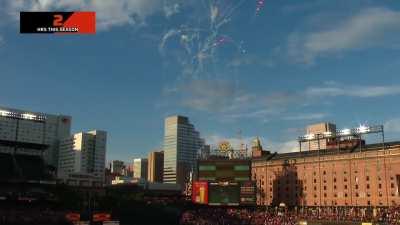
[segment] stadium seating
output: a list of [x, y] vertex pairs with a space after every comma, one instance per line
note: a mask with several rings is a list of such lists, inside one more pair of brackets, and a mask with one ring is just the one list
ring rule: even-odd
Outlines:
[[17, 165], [21, 171], [22, 175], [22, 178], [28, 180], [41, 180], [45, 178], [45, 170], [44, 172], [45, 167], [44, 163], [41, 157], [40, 156], [28, 155], [20, 155], [16, 154], [15, 157], [17, 164]]
[[12, 179], [15, 175], [15, 172], [13, 164], [12, 155], [10, 154], [0, 153], [0, 181]]
[[29, 155], [15, 154], [15, 155], [4, 153], [0, 153], [0, 181], [17, 180], [28, 180], [26, 181], [33, 180], [37, 181], [40, 180], [47, 180], [51, 178], [47, 168], [43, 160], [40, 156], [33, 155]]

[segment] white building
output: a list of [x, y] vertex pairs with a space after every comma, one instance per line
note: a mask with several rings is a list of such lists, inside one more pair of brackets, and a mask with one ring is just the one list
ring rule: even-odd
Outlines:
[[56, 115], [13, 109], [4, 107], [0, 107], [0, 153], [39, 154], [43, 151], [44, 160], [49, 164], [57, 167], [58, 161], [58, 155], [59, 149], [58, 145], [60, 140], [70, 135], [71, 117], [63, 115]]
[[194, 170], [197, 154], [204, 144], [204, 140], [200, 138], [200, 134], [189, 121], [188, 117], [178, 116], [172, 116], [165, 119], [164, 144], [164, 160], [163, 183], [178, 184], [182, 187], [190, 180], [190, 172]]
[[133, 164], [134, 178], [142, 179], [147, 180], [147, 178], [148, 160], [144, 158], [136, 158], [135, 160], [134, 158]]
[[66, 183], [71, 185], [92, 186], [100, 186], [104, 184], [105, 168], [106, 146], [107, 133], [104, 131], [93, 130], [95, 131], [83, 132], [72, 135], [72, 136], [61, 141], [60, 146], [58, 173], [58, 178], [63, 180]]

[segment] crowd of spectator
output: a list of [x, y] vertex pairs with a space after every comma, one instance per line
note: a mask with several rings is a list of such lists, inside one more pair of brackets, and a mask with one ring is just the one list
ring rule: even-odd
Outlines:
[[34, 208], [36, 209], [0, 209], [0, 225], [21, 225], [19, 224], [28, 225], [38, 225], [36, 224], [45, 225], [57, 225], [70, 224], [66, 221], [65, 216], [66, 212], [57, 210], [57, 211], [50, 209], [40, 209]]
[[294, 209], [290, 210], [281, 208], [259, 209], [227, 208], [203, 207], [202, 208], [189, 210], [183, 212], [180, 221], [181, 225], [263, 225], [292, 225], [299, 224], [300, 221], [314, 221], [333, 223], [335, 222], [340, 223], [346, 222], [349, 224], [358, 224], [361, 222], [373, 222], [381, 224], [395, 225], [400, 224], [400, 207], [394, 207], [383, 209], [340, 208], [324, 208]]

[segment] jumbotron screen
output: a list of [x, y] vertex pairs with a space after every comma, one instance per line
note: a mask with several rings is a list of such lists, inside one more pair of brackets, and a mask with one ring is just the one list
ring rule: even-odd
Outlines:
[[230, 183], [226, 182], [228, 183], [209, 183], [209, 193], [208, 200], [209, 205], [234, 205], [236, 206], [240, 204], [240, 187], [238, 183]]
[[216, 159], [212, 160], [198, 160], [198, 181], [221, 182], [241, 182], [250, 181], [251, 177], [251, 164], [250, 160], [234, 159], [236, 160], [221, 160]]

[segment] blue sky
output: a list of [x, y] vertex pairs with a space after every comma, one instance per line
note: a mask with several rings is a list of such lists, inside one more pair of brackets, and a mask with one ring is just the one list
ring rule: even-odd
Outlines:
[[[42, 112], [67, 114], [73, 116], [73, 131], [103, 129], [109, 132], [108, 159], [128, 159], [147, 155], [148, 151], [162, 147], [163, 120], [167, 115], [182, 114], [188, 117], [210, 144], [225, 139], [237, 143], [239, 129], [245, 142], [256, 136], [262, 137], [264, 146], [273, 151], [292, 151], [296, 145], [296, 137], [303, 133], [307, 124], [329, 120], [344, 128], [357, 126], [361, 123], [385, 125], [388, 140], [400, 140], [400, 5], [398, 1], [346, 0], [332, 0], [305, 1], [291, 0], [275, 1], [265, 0], [260, 11], [256, 14], [257, 0], [120, 0], [116, 1], [90, 0], [37, 0], [4, 0], [0, 5], [0, 105]], [[48, 11], [52, 10], [91, 10], [97, 12], [97, 34], [89, 36], [19, 34], [18, 11]]]

